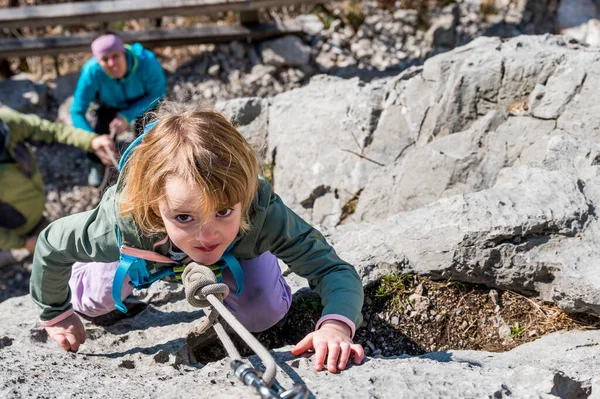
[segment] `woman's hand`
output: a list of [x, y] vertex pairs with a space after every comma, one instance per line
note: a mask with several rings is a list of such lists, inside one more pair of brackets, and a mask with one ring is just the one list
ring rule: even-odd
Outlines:
[[81, 344], [85, 343], [85, 328], [78, 315], [74, 313], [62, 321], [61, 321], [51, 326], [45, 328], [49, 336], [65, 350], [71, 352], [77, 352]]
[[309, 350], [314, 350], [315, 354], [315, 371], [321, 371], [327, 357], [327, 371], [334, 373], [345, 369], [350, 357], [353, 357], [354, 364], [361, 364], [364, 358], [364, 350], [360, 344], [354, 344], [351, 338], [351, 328], [346, 324], [337, 320], [326, 320], [317, 331], [310, 333], [295, 346], [291, 352], [295, 357]]
[[26, 240], [25, 247], [23, 248], [27, 249], [32, 255], [34, 253], [36, 245], [38, 239], [38, 235], [33, 235], [35, 236], [28, 237]]
[[116, 117], [110, 122], [109, 126], [110, 132], [115, 131], [117, 135], [121, 134], [122, 133], [127, 129], [129, 125], [123, 116], [119, 115]]
[[107, 135], [100, 135], [92, 139], [91, 146], [93, 150], [96, 155], [104, 165], [110, 166], [114, 166], [112, 160], [114, 159], [115, 149], [115, 145], [112, 139]]

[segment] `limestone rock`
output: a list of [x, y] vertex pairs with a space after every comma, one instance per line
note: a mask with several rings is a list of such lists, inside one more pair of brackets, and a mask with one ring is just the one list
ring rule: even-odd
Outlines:
[[281, 66], [301, 66], [308, 63], [310, 55], [310, 51], [308, 47], [302, 43], [301, 39], [295, 36], [286, 36], [281, 38], [265, 42], [261, 46], [261, 53], [263, 61], [266, 65]]

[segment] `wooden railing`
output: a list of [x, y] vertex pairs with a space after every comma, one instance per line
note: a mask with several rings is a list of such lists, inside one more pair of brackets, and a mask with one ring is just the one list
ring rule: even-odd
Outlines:
[[[323, 3], [323, 0], [107, 0], [45, 5], [11, 8], [0, 8], [0, 28], [15, 29], [25, 27], [72, 25], [118, 21], [140, 18], [158, 18], [171, 15], [183, 16], [196, 15], [205, 15], [231, 11], [240, 13], [240, 25], [207, 25], [193, 28], [165, 29], [158, 28], [144, 31], [125, 31], [119, 33], [126, 42], [137, 41], [148, 47], [224, 42], [234, 40], [255, 41], [286, 34], [301, 32], [301, 26], [292, 22], [260, 24], [258, 20], [258, 11], [263, 8], [300, 4]], [[87, 51], [95, 33], [85, 33], [68, 36], [57, 36], [33, 38], [12, 38], [0, 40], [0, 58], [16, 56], [20, 57], [34, 55], [53, 55], [69, 52]]]

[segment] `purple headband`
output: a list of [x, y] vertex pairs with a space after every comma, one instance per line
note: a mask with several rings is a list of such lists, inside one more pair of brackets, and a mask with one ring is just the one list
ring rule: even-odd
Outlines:
[[107, 34], [99, 37], [94, 40], [91, 44], [91, 48], [93, 56], [99, 61], [102, 57], [109, 53], [117, 51], [124, 51], [125, 49], [123, 43], [119, 37], [113, 34]]

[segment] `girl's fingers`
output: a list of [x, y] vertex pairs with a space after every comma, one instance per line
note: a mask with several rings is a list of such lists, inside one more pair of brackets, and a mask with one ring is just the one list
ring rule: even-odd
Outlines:
[[60, 345], [64, 350], [69, 351], [70, 351], [71, 346], [70, 343], [64, 335], [60, 334], [58, 335], [56, 335], [52, 336], [52, 339]]
[[325, 359], [327, 355], [327, 345], [324, 341], [320, 343], [314, 345], [315, 353], [315, 370], [317, 371], [321, 371], [325, 362]]
[[77, 352], [79, 348], [79, 342], [75, 336], [76, 335], [70, 334], [72, 333], [68, 333], [64, 335], [67, 341], [68, 341], [70, 345], [70, 349], [68, 349], [68, 351], [75, 352]]
[[313, 333], [308, 334], [308, 335], [295, 345], [295, 346], [291, 351], [292, 355], [297, 356], [313, 348]]
[[341, 352], [340, 357], [339, 356], [338, 368], [340, 370], [344, 370], [346, 366], [351, 353], [351, 345], [345, 342], [340, 343]]
[[328, 348], [329, 352], [327, 358], [327, 367], [329, 372], [334, 373], [337, 371], [337, 366], [338, 360], [340, 356], [340, 344], [336, 342], [332, 342], [334, 343], [329, 344]]
[[358, 365], [362, 363], [364, 359], [364, 350], [361, 344], [354, 344], [350, 347], [353, 355], [354, 363]]

